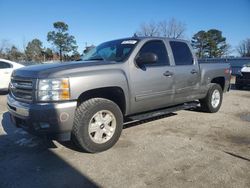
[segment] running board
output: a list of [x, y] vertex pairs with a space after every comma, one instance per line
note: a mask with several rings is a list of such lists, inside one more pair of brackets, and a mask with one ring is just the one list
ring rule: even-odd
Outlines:
[[184, 110], [188, 109], [195, 108], [198, 106], [199, 102], [188, 102], [190, 103], [186, 103], [179, 105], [166, 108], [154, 111], [147, 112], [130, 116], [127, 117], [128, 120], [125, 124], [132, 121], [139, 121], [156, 117], [169, 114], [180, 110]]

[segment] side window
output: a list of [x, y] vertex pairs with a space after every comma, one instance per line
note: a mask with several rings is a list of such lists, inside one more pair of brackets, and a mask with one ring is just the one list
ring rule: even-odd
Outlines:
[[187, 44], [183, 42], [171, 41], [170, 40], [170, 45], [172, 50], [176, 66], [177, 65], [193, 65], [193, 57], [191, 52], [190, 49]]
[[157, 65], [169, 65], [169, 59], [168, 61], [167, 51], [165, 45], [162, 41], [158, 40], [154, 41], [150, 41], [144, 44], [142, 48], [140, 49], [139, 54], [146, 53], [154, 53], [158, 56], [158, 60], [156, 64]]
[[11, 64], [3, 62], [0, 62], [0, 69], [12, 68], [11, 67], [13, 66]]

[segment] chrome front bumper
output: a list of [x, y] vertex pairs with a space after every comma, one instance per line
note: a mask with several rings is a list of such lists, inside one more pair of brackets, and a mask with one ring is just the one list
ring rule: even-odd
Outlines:
[[7, 97], [7, 107], [10, 113], [22, 118], [27, 118], [29, 115], [29, 104], [25, 103], [24, 103], [17, 101], [9, 95]]

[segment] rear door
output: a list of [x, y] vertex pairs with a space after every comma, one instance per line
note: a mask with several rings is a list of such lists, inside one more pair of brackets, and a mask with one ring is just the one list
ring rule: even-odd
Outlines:
[[190, 101], [196, 98], [197, 94], [198, 96], [199, 88], [200, 74], [198, 62], [193, 57], [193, 55], [190, 49], [190, 47], [186, 42], [178, 41], [170, 41], [170, 47], [171, 47], [174, 60], [175, 64], [175, 72], [174, 77], [175, 81], [174, 86], [175, 84], [175, 100], [174, 98], [175, 103], [180, 103]]
[[[132, 113], [146, 111], [163, 107], [168, 105], [172, 103], [173, 101], [174, 90], [173, 85], [174, 82], [172, 73], [174, 67], [171, 67], [165, 43], [163, 40], [149, 40], [142, 45], [136, 55], [132, 64], [131, 62], [130, 71], [131, 87], [132, 94], [131, 109]], [[138, 55], [143, 53], [155, 53], [158, 57], [158, 61], [153, 64], [146, 64], [140, 67], [136, 66], [135, 59]]]
[[1, 77], [0, 85], [0, 89], [4, 89], [8, 88], [8, 87], [10, 80], [13, 69], [13, 68], [12, 64], [6, 62], [0, 61], [0, 79]]

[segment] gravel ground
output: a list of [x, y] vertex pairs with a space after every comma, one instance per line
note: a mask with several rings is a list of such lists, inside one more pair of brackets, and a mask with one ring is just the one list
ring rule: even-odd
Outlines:
[[215, 114], [202, 113], [194, 110], [180, 111], [164, 117], [129, 125], [123, 131], [121, 138], [113, 148], [105, 152], [97, 154], [90, 154], [78, 152], [76, 148], [70, 143], [47, 142], [36, 137], [30, 135], [20, 129], [15, 128], [10, 122], [9, 115], [6, 111], [6, 96], [0, 96], [0, 136], [0, 187], [39, 187], [100, 187], [215, 187], [250, 187], [250, 90], [240, 91], [233, 90], [225, 95], [221, 110]]

